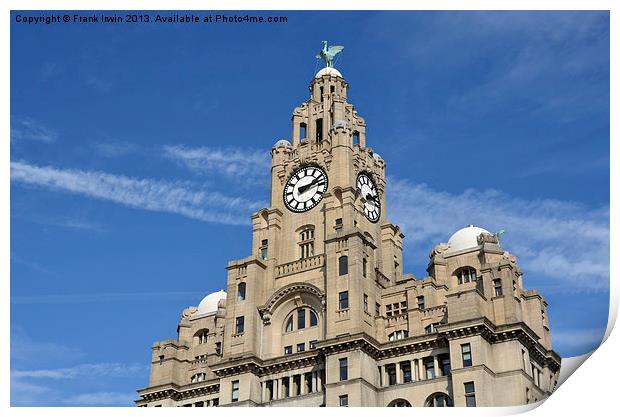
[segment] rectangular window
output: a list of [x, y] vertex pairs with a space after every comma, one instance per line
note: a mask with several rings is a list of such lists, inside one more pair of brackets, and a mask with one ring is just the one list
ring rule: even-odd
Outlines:
[[405, 301], [400, 303], [400, 314], [402, 315], [407, 313], [407, 302]]
[[386, 370], [388, 378], [388, 385], [395, 385], [397, 380], [396, 377], [396, 366], [393, 364], [386, 366]]
[[368, 313], [368, 298], [367, 294], [363, 294], [363, 300], [364, 308], [364, 312]]
[[307, 127], [306, 123], [300, 123], [300, 139], [304, 140], [307, 136]]
[[342, 228], [343, 224], [342, 218], [337, 218], [335, 221], [335, 228], [338, 229]]
[[379, 303], [375, 303], [375, 316], [380, 316], [380, 305]]
[[267, 389], [266, 396], [269, 401], [270, 401], [274, 399], [274, 384], [272, 380], [266, 382], [266, 391]]
[[293, 353], [292, 349], [292, 345], [288, 345], [290, 346], [285, 346], [284, 349], [284, 354], [287, 355], [291, 354]]
[[412, 381], [411, 364], [408, 360], [407, 362], [405, 362], [401, 363], [400, 367], [402, 372], [403, 380], [404, 384]]
[[432, 357], [424, 360], [424, 364], [426, 375], [426, 379], [434, 379], [436, 375], [435, 371], [434, 360]]
[[245, 282], [241, 282], [240, 284], [239, 282], [238, 289], [237, 300], [240, 301], [244, 301], [246, 297], [246, 284]]
[[309, 349], [311, 350], [316, 349], [316, 345], [317, 341], [315, 340], [313, 340], [309, 342]]
[[363, 258], [363, 264], [362, 262], [363, 270], [363, 277], [367, 277], [367, 259], [365, 258]]
[[316, 129], [316, 140], [317, 142], [321, 142], [323, 139], [323, 120], [324, 119], [320, 118], [316, 120], [316, 125], [315, 123]]
[[266, 239], [264, 240], [262, 240], [260, 250], [261, 255], [261, 259], [266, 260], [268, 257], [268, 240]]
[[236, 334], [242, 334], [244, 331], [244, 316], [241, 316], [236, 318]]
[[448, 355], [441, 355], [437, 358], [439, 359], [439, 364], [442, 377], [443, 376], [447, 376], [451, 375], [451, 369], [450, 356]]
[[469, 343], [461, 345], [463, 367], [468, 367], [472, 366], [472, 362], [471, 347]]
[[386, 307], [386, 316], [388, 317], [392, 316], [392, 306], [391, 304], [387, 304]]
[[231, 402], [237, 402], [239, 399], [239, 380], [234, 380], [236, 381], [232, 381], [232, 389]]
[[339, 276], [347, 275], [348, 273], [348, 257], [346, 256], [341, 256], [339, 259]]
[[305, 350], [305, 343], [301, 343], [297, 344], [297, 352], [304, 352]]
[[305, 328], [305, 322], [306, 324], [305, 315], [305, 309], [299, 309], [298, 312], [298, 329], [302, 329]]
[[339, 309], [342, 310], [347, 309], [349, 308], [348, 295], [348, 291], [344, 291], [339, 293]]
[[216, 354], [218, 355], [222, 355], [222, 342], [216, 342]]
[[347, 380], [348, 378], [348, 359], [346, 358], [340, 358], [339, 361], [340, 381]]
[[494, 293], [496, 297], [501, 296], [503, 295], [501, 279], [495, 279], [494, 281], [493, 279]]
[[466, 382], [465, 384], [464, 382], [465, 394], [466, 406], [469, 407], [476, 407], [475, 390], [474, 382]]
[[419, 296], [418, 295], [417, 300], [418, 309], [422, 310], [425, 309], [425, 300], [424, 296]]
[[348, 395], [343, 395], [339, 396], [339, 403], [340, 407], [348, 407]]

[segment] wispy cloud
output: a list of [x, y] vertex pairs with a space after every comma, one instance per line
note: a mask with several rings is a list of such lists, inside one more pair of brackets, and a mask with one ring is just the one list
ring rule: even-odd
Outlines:
[[86, 85], [87, 85], [99, 93], [105, 94], [111, 91], [113, 87], [113, 82], [96, 75], [89, 75], [85, 80]]
[[84, 353], [75, 347], [53, 342], [43, 341], [31, 338], [22, 327], [16, 325], [12, 325], [10, 338], [11, 360], [11, 366], [29, 366], [34, 362], [36, 362], [45, 357], [47, 361], [56, 362], [67, 358], [78, 359], [83, 357]]
[[94, 392], [92, 393], [85, 393], [69, 397], [62, 401], [65, 405], [80, 406], [134, 406], [134, 400], [138, 397], [133, 393], [107, 392]]
[[458, 195], [434, 190], [423, 184], [416, 184], [396, 179], [389, 179], [389, 204], [392, 219], [401, 226], [413, 244], [413, 256], [417, 257], [437, 243], [446, 241], [452, 233], [468, 224], [475, 224], [491, 231], [506, 229], [502, 246], [518, 256], [520, 264], [526, 274], [526, 282], [535, 281], [537, 287], [554, 291], [608, 290], [610, 275], [609, 262], [609, 214], [608, 207], [592, 209], [578, 203], [552, 200], [526, 200], [513, 197], [500, 191], [469, 189]]
[[58, 133], [39, 122], [29, 117], [21, 117], [11, 116], [11, 140], [29, 140], [49, 143], [55, 141], [58, 137]]
[[11, 162], [11, 182], [41, 187], [55, 191], [63, 191], [117, 203], [130, 207], [153, 211], [179, 214], [190, 218], [208, 222], [235, 225], [248, 224], [248, 214], [262, 207], [265, 202], [253, 201], [240, 197], [230, 197], [215, 191], [200, 190], [188, 182], [169, 182], [150, 179], [140, 179], [94, 171], [89, 171], [70, 169], [60, 169], [48, 166], [37, 166], [22, 162]]
[[134, 364], [130, 365], [118, 363], [98, 363], [96, 364], [82, 364], [71, 367], [51, 369], [21, 370], [11, 370], [11, 377], [18, 379], [22, 379], [26, 378], [33, 379], [72, 379], [84, 377], [108, 377], [112, 376], [117, 377], [121, 377], [139, 374], [147, 372], [150, 366]]
[[254, 183], [257, 179], [264, 179], [269, 172], [270, 164], [270, 156], [268, 152], [263, 151], [228, 148], [218, 149], [205, 147], [193, 148], [189, 148], [184, 146], [176, 145], [174, 146], [163, 146], [164, 156], [197, 173], [216, 173], [232, 179], [241, 179], [245, 182], [250, 182]]
[[92, 144], [92, 147], [98, 155], [109, 158], [113, 158], [118, 157], [125, 156], [135, 152], [138, 150], [138, 146], [135, 144], [122, 141], [108, 140]]
[[585, 329], [553, 329], [551, 336], [554, 345], [567, 349], [574, 349], [584, 353], [592, 351], [600, 346], [606, 329], [604, 326], [599, 328]]

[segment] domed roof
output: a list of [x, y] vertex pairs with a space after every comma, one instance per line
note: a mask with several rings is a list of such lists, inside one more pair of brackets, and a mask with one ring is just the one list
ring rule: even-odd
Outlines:
[[374, 159], [378, 160], [382, 160], [382, 158], [379, 154], [375, 152], [373, 155]]
[[474, 248], [478, 246], [477, 237], [481, 234], [492, 234], [485, 229], [472, 225], [468, 225], [468, 226], [459, 230], [451, 236], [448, 242], [449, 247], [448, 251], [455, 252], [467, 249]]
[[336, 69], [332, 67], [326, 67], [322, 69], [315, 75], [315, 78], [319, 78], [325, 75], [337, 76], [338, 77], [343, 78], [342, 74]]
[[290, 147], [292, 146], [290, 142], [284, 139], [280, 139], [282, 140], [278, 140], [273, 146], [273, 148], [284, 147]]
[[212, 293], [203, 298], [198, 307], [197, 314], [205, 314], [215, 312], [218, 310], [218, 305], [219, 301], [226, 298], [227, 294], [224, 290], [220, 290], [220, 291]]

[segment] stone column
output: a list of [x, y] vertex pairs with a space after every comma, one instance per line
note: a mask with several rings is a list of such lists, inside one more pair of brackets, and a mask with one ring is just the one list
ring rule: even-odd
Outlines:
[[317, 391], [322, 391], [322, 382], [321, 371], [317, 371]]
[[396, 378], [396, 384], [400, 384], [403, 382], [402, 379], [400, 362], [396, 362], [395, 366]]
[[262, 402], [266, 402], [268, 401], [267, 394], [267, 381], [263, 381], [261, 385], [262, 397]]
[[280, 394], [279, 396], [280, 390], [280, 379], [277, 378], [273, 380], [273, 396], [274, 400], [276, 400], [280, 398]]
[[417, 380], [416, 378], [414, 364], [414, 360], [410, 360], [409, 363], [411, 375], [411, 382], [413, 382]]
[[292, 397], [296, 395], [296, 391], [294, 381], [293, 375], [288, 377], [289, 397]]
[[435, 373], [435, 377], [438, 377], [439, 375], [439, 364], [438, 357], [439, 356], [435, 355], [433, 357]]
[[389, 377], [387, 364], [382, 366], [383, 374], [383, 386], [385, 387], [389, 386]]
[[317, 392], [317, 372], [315, 371], [313, 372], [312, 373], [312, 392]]

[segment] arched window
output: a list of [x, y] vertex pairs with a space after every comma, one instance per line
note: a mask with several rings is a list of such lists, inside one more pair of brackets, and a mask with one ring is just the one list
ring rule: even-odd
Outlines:
[[348, 273], [348, 257], [346, 256], [341, 256], [338, 261], [339, 263], [339, 274], [340, 276], [349, 274]]
[[453, 407], [453, 403], [451, 398], [447, 394], [443, 393], [435, 393], [428, 397], [425, 403], [425, 407]]
[[397, 399], [395, 400], [394, 400], [388, 404], [388, 407], [412, 407], [411, 403], [404, 399]]
[[306, 123], [300, 123], [300, 140], [302, 141], [307, 138], [307, 127]]
[[197, 341], [198, 344], [206, 344], [208, 341], [208, 336], [209, 330], [207, 329], [203, 329], [205, 330], [200, 330], [200, 331], [196, 333]]
[[242, 282], [238, 284], [237, 297], [237, 301], [241, 301], [245, 300], [246, 296], [246, 283], [244, 282]]
[[393, 332], [388, 335], [388, 340], [391, 341], [400, 340], [409, 337], [409, 332], [406, 330], [399, 330], [394, 332]]
[[285, 321], [285, 327], [284, 332], [288, 333], [297, 330], [301, 330], [310, 327], [314, 327], [318, 325], [318, 317], [316, 313], [311, 308], [307, 307], [296, 308], [293, 312], [291, 312]]
[[359, 144], [359, 138], [360, 136], [359, 131], [354, 131], [353, 134], [353, 145]]
[[460, 285], [465, 283], [474, 282], [477, 280], [476, 270], [472, 268], [468, 267], [466, 267], [457, 271], [456, 275], [458, 284]]
[[314, 226], [309, 226], [305, 228], [300, 232], [300, 239], [299, 243], [300, 251], [300, 259], [302, 259], [314, 256]]

